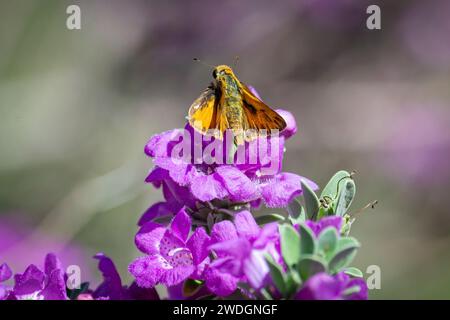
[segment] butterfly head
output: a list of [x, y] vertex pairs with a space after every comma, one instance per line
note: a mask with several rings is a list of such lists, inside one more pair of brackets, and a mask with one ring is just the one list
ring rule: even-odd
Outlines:
[[230, 67], [226, 65], [220, 65], [216, 67], [215, 67], [213, 71], [213, 78], [219, 81], [223, 78], [229, 76], [233, 76], [234, 78], [234, 74], [231, 68], [232, 67]]

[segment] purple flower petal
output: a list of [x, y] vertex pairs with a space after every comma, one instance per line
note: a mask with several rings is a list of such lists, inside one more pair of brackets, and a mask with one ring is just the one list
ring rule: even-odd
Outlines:
[[162, 183], [163, 190], [163, 194], [168, 206], [172, 212], [177, 212], [184, 206], [192, 208], [196, 207], [195, 206], [196, 200], [190, 191], [188, 187], [181, 186], [169, 178]]
[[262, 287], [265, 283], [267, 279], [269, 272], [269, 268], [265, 260], [264, 256], [264, 252], [261, 250], [252, 250], [251, 254], [250, 254], [249, 258], [245, 259], [243, 266], [243, 271], [249, 283], [253, 288], [258, 289]]
[[199, 265], [203, 260], [205, 260], [209, 253], [208, 247], [210, 246], [211, 239], [206, 232], [205, 229], [200, 227], [196, 229], [190, 238], [187, 243], [187, 247], [191, 252], [193, 257], [193, 261], [195, 265]]
[[341, 287], [340, 282], [331, 276], [325, 273], [320, 273], [313, 276], [306, 281], [303, 287], [299, 292], [296, 297], [297, 299], [302, 300], [333, 300], [340, 299]]
[[281, 173], [272, 178], [267, 180], [260, 184], [260, 191], [265, 202], [268, 207], [286, 207], [293, 199], [295, 197], [301, 194], [302, 191], [300, 182], [301, 180], [309, 186], [314, 190], [318, 189], [318, 187], [315, 183], [310, 180], [292, 173]]
[[222, 184], [220, 177], [217, 173], [214, 173], [209, 175], [201, 174], [191, 180], [190, 189], [195, 198], [201, 201], [210, 201], [216, 199], [221, 199], [225, 198], [228, 194], [227, 190], [225, 188]]
[[172, 232], [184, 242], [187, 240], [191, 227], [191, 220], [190, 216], [186, 213], [185, 209], [181, 209], [174, 218], [171, 223], [171, 228]]
[[44, 297], [45, 300], [67, 300], [68, 298], [66, 292], [66, 284], [64, 280], [64, 273], [59, 269], [55, 269], [50, 273], [47, 284], [40, 294]]
[[170, 178], [168, 171], [159, 167], [155, 167], [150, 172], [146, 178], [144, 182], [151, 183], [157, 188], [159, 188], [163, 180]]
[[222, 242], [229, 240], [233, 240], [238, 238], [236, 228], [232, 222], [228, 221], [221, 221], [221, 222], [214, 224], [211, 233], [211, 238], [213, 243]]
[[338, 216], [328, 216], [320, 219], [319, 221], [315, 222], [310, 220], [306, 221], [306, 225], [313, 231], [316, 236], [316, 237], [326, 228], [331, 226], [331, 227], [335, 228], [339, 235], [342, 225], [342, 217]]
[[279, 240], [279, 236], [278, 232], [279, 228], [277, 223], [271, 223], [264, 225], [261, 229], [257, 238], [254, 242], [253, 245], [254, 248], [261, 249], [265, 248], [269, 243], [275, 243]]
[[138, 249], [144, 253], [149, 254], [154, 254], [159, 253], [160, 248], [159, 248], [161, 240], [162, 240], [166, 232], [166, 228], [158, 223], [149, 222], [143, 225], [135, 237], [135, 243]]
[[0, 283], [10, 279], [12, 276], [12, 271], [6, 263], [2, 263], [4, 264], [0, 265]]
[[62, 270], [61, 262], [60, 261], [56, 256], [55, 254], [51, 253], [50, 253], [46, 255], [45, 262], [45, 274], [48, 276], [55, 270], [57, 269]]
[[257, 224], [252, 214], [248, 211], [241, 211], [235, 215], [234, 222], [237, 232], [239, 236], [247, 239], [252, 240], [257, 237], [260, 231], [260, 227]]
[[14, 276], [15, 282], [14, 289], [14, 294], [17, 296], [28, 295], [40, 291], [44, 288], [45, 274], [34, 265], [30, 265], [23, 274], [17, 274]]
[[[333, 276], [324, 273], [320, 273], [313, 276], [306, 281], [303, 287], [296, 296], [297, 299], [308, 300], [340, 300], [344, 299], [349, 300], [362, 300], [367, 299], [367, 286], [363, 278], [350, 278], [346, 273], [341, 272]], [[357, 287], [358, 291], [357, 292], [353, 292], [354, 287]], [[349, 294], [345, 291], [350, 289]]]
[[144, 150], [147, 155], [153, 158], [158, 157], [170, 157], [170, 146], [178, 143], [183, 135], [183, 130], [179, 129], [174, 129], [152, 136], [148, 143], [146, 145]]
[[297, 130], [297, 125], [294, 116], [288, 111], [281, 109], [276, 109], [275, 111], [281, 116], [282, 116], [286, 123], [286, 127], [281, 133], [285, 138], [289, 138], [295, 134], [296, 134]]
[[178, 266], [172, 269], [168, 269], [162, 276], [160, 282], [165, 285], [168, 286], [173, 286], [178, 284], [182, 282], [188, 278], [194, 271], [194, 266], [192, 265], [181, 265], [183, 266]]
[[149, 256], [140, 257], [135, 260], [129, 266], [129, 272], [135, 277], [137, 285], [144, 288], [151, 288], [155, 286], [160, 280], [162, 276], [166, 271], [163, 267], [165, 262], [165, 259], [159, 255], [155, 255]]
[[96, 298], [103, 297], [107, 297], [112, 300], [119, 300], [124, 298], [124, 292], [121, 279], [119, 273], [118, 273], [113, 261], [102, 253], [98, 253], [93, 257], [99, 261], [98, 269], [101, 271], [103, 277], [103, 281], [98, 287], [92, 295]]
[[224, 256], [213, 261], [210, 265], [211, 270], [212, 269], [216, 269], [222, 273], [233, 275], [232, 276], [240, 278], [244, 276], [243, 269], [243, 265], [242, 263], [243, 259], [237, 259], [234, 257], [222, 255]]
[[165, 158], [155, 158], [154, 161], [155, 165], [168, 171], [170, 178], [171, 178], [180, 185], [183, 186], [188, 185], [191, 181], [197, 174], [195, 167], [191, 164], [183, 162], [179, 159]]
[[214, 244], [209, 247], [210, 249], [215, 251], [219, 255], [224, 255], [233, 257], [237, 260], [244, 260], [249, 254], [252, 248], [250, 243], [247, 239], [243, 238], [239, 238], [234, 240], [230, 240]]
[[228, 191], [230, 200], [237, 202], [246, 202], [257, 199], [258, 194], [257, 189], [254, 183], [243, 173], [235, 167], [229, 166], [223, 166], [216, 168], [216, 172], [217, 172], [223, 184]]
[[167, 215], [172, 213], [169, 206], [166, 202], [157, 202], [157, 203], [153, 205], [144, 212], [140, 219], [138, 223], [138, 227], [143, 225], [147, 222], [151, 221], [157, 217]]
[[210, 268], [205, 271], [205, 280], [207, 288], [213, 293], [219, 296], [227, 296], [233, 293], [237, 289], [237, 285], [240, 278], [235, 277], [230, 274], [221, 272], [220, 270], [214, 268]]

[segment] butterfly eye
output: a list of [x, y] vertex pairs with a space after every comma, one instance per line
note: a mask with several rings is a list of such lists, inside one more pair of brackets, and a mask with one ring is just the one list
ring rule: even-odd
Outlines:
[[215, 80], [217, 77], [217, 71], [218, 70], [214, 69], [212, 75]]

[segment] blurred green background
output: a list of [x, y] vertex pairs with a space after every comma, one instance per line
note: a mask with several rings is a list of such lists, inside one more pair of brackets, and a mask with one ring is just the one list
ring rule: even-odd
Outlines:
[[[138, 253], [133, 243], [137, 219], [149, 205], [162, 198], [161, 192], [143, 183], [152, 163], [143, 153], [144, 144], [155, 133], [182, 126], [189, 106], [211, 80], [211, 70], [191, 61], [194, 56], [213, 64], [232, 64], [235, 56], [240, 58], [236, 71], [239, 78], [255, 87], [270, 106], [290, 110], [296, 117], [300, 132], [287, 143], [284, 170], [303, 174], [323, 186], [338, 169], [355, 170], [358, 190], [354, 210], [377, 198], [379, 206], [360, 215], [351, 232], [363, 243], [354, 265], [364, 270], [371, 264], [381, 267], [381, 289], [369, 292], [372, 299], [450, 299], [450, 217], [449, 213], [450, 155], [450, 2], [443, 0], [422, 1], [308, 0], [268, 1], [144, 1], [92, 0], [88, 1], [24, 0], [0, 1], [0, 262], [7, 261], [16, 269], [43, 258], [46, 250], [72, 250], [65, 261], [82, 264], [98, 277], [92, 255], [101, 250], [114, 259], [123, 277], [129, 280], [127, 265]], [[77, 3], [81, 9], [82, 30], [67, 30], [66, 25], [66, 7]], [[369, 3], [381, 6], [382, 30], [371, 31], [365, 27]]]

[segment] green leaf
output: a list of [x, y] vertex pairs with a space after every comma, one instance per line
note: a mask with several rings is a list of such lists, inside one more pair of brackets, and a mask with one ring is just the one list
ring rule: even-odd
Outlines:
[[298, 224], [305, 221], [306, 220], [306, 216], [305, 211], [300, 203], [297, 199], [295, 199], [287, 206], [288, 217], [292, 225]]
[[200, 290], [203, 285], [203, 282], [198, 280], [190, 279], [188, 279], [184, 282], [182, 292], [184, 297], [190, 297], [196, 294]]
[[335, 250], [337, 246], [338, 240], [338, 234], [335, 228], [331, 226], [326, 228], [320, 233], [320, 234], [318, 242], [319, 249], [323, 252], [325, 257], [329, 257]]
[[356, 186], [354, 180], [350, 178], [346, 178], [348, 179], [344, 179], [342, 183], [340, 184], [339, 197], [336, 204], [336, 215], [342, 216], [346, 213], [350, 206], [353, 201], [356, 191]]
[[271, 277], [275, 286], [278, 290], [283, 296], [283, 297], [287, 296], [288, 292], [287, 290], [287, 286], [282, 267], [274, 261], [272, 257], [268, 254], [266, 256], [266, 260], [269, 267]]
[[319, 220], [323, 217], [327, 216], [334, 215], [334, 210], [331, 204], [327, 207], [325, 208], [323, 204], [321, 204], [318, 215], [317, 220]]
[[360, 244], [358, 240], [353, 237], [343, 237], [338, 240], [338, 241], [337, 249], [340, 250], [349, 247], [355, 247], [359, 248], [360, 246]]
[[301, 185], [305, 202], [305, 208], [307, 216], [312, 220], [316, 220], [318, 213], [320, 205], [319, 199], [315, 193], [307, 184], [302, 182], [301, 180]]
[[322, 198], [328, 197], [332, 199], [337, 199], [338, 193], [338, 185], [343, 179], [347, 177], [347, 178], [350, 177], [350, 173], [346, 171], [342, 170], [336, 173], [329, 181], [321, 193], [320, 198], [324, 199]]
[[282, 224], [284, 225], [280, 225], [281, 247], [282, 255], [286, 264], [291, 268], [298, 263], [300, 256], [300, 239], [299, 235], [295, 229], [291, 226], [287, 224]]
[[362, 278], [363, 276], [363, 275], [362, 271], [357, 268], [353, 267], [349, 267], [344, 270], [345, 273], [352, 277], [358, 277]]
[[285, 219], [286, 218], [282, 215], [278, 214], [273, 213], [275, 214], [269, 214], [256, 217], [255, 220], [256, 221], [258, 225], [263, 225], [268, 223], [275, 222], [284, 221]]
[[350, 215], [346, 214], [343, 217], [343, 225], [341, 229], [341, 234], [345, 236], [346, 237], [348, 237], [349, 233], [350, 233], [351, 227], [355, 219], [356, 218], [352, 218]]
[[335, 273], [344, 268], [348, 266], [352, 261], [355, 255], [357, 250], [360, 246], [359, 242], [355, 239], [351, 237], [343, 238], [339, 239], [337, 247], [329, 263], [329, 268], [331, 273]]
[[286, 293], [286, 298], [289, 298], [297, 292], [302, 282], [299, 275], [298, 275], [297, 271], [292, 270], [292, 271], [286, 274], [286, 289], [287, 295]]
[[327, 262], [323, 259], [317, 256], [308, 255], [308, 256], [303, 257], [300, 261], [298, 265], [298, 270], [303, 281], [307, 280], [307, 279], [316, 274], [322, 272], [326, 272], [327, 268]]
[[314, 254], [316, 250], [316, 240], [314, 235], [310, 228], [305, 225], [304, 223], [300, 224], [300, 236], [301, 254]]

